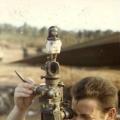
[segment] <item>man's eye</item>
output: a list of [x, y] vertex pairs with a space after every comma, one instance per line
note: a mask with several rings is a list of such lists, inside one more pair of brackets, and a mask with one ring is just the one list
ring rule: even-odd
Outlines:
[[88, 114], [77, 114], [74, 110], [74, 117], [77, 118], [85, 120], [95, 120]]
[[81, 118], [85, 120], [92, 120], [91, 116], [85, 114], [81, 114], [80, 116], [79, 114], [80, 118]]

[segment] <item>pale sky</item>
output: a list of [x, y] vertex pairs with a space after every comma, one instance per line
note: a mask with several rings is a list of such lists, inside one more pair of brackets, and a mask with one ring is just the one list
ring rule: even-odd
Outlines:
[[26, 22], [31, 25], [40, 28], [44, 26], [48, 27], [52, 25], [56, 25], [61, 28], [63, 29], [70, 30], [74, 30], [85, 29], [92, 30], [99, 29], [104, 30], [108, 29], [115, 30], [119, 30], [120, 32], [120, 0], [0, 0], [0, 23], [11, 23], [11, 24], [19, 26]]

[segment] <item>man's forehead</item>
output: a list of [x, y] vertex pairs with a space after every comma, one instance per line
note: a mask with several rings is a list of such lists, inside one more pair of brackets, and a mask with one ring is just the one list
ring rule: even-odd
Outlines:
[[73, 109], [77, 112], [81, 114], [90, 114], [94, 112], [96, 112], [94, 111], [98, 109], [98, 104], [97, 100], [89, 99], [83, 99], [78, 101], [74, 99], [73, 98], [72, 105]]

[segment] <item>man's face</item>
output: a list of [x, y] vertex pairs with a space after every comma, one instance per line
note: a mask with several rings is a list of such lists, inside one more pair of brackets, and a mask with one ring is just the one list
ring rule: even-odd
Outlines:
[[107, 113], [105, 114], [102, 112], [97, 101], [98, 100], [90, 99], [83, 99], [78, 101], [77, 102], [74, 98], [72, 102], [72, 107], [76, 114], [76, 115], [73, 120], [110, 120], [112, 119], [108, 119], [108, 115]]

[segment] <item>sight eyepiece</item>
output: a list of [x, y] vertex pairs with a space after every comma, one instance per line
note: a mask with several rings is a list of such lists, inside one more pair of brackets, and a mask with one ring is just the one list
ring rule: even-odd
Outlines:
[[47, 74], [51, 76], [55, 76], [55, 75], [59, 74], [59, 63], [55, 61], [48, 61], [46, 64], [46, 66]]

